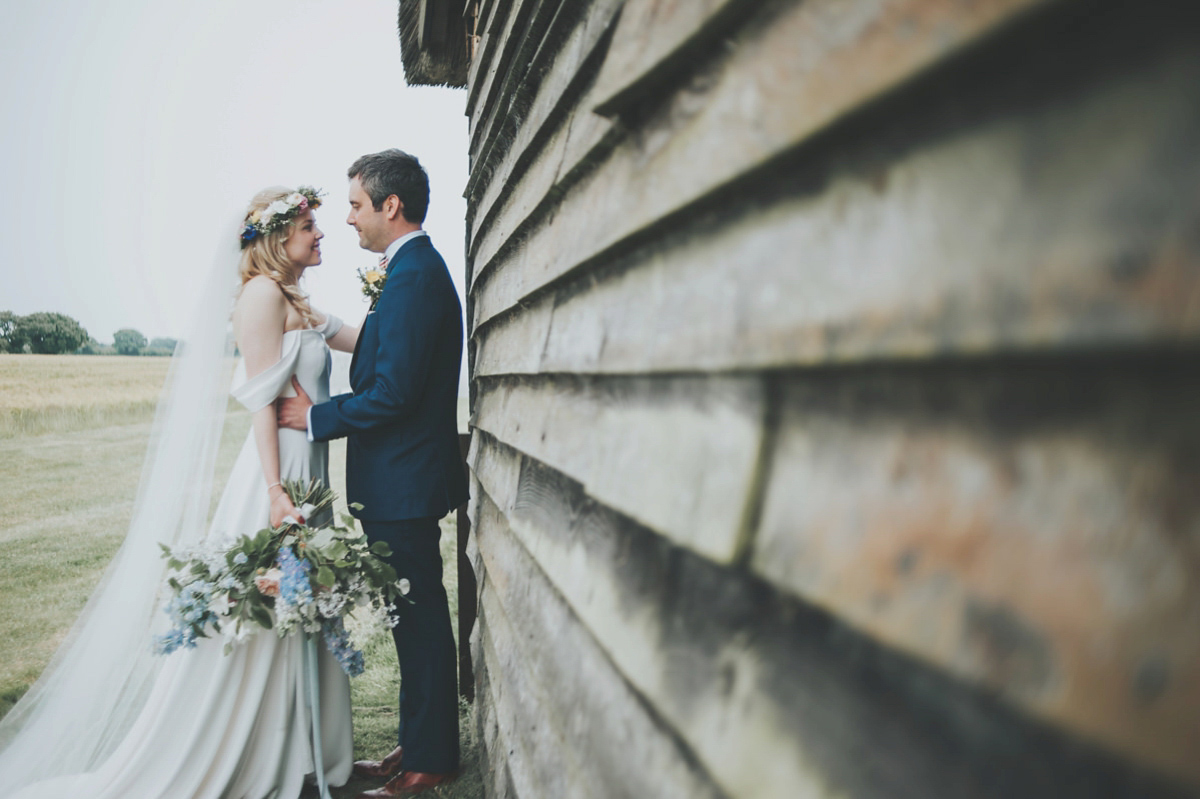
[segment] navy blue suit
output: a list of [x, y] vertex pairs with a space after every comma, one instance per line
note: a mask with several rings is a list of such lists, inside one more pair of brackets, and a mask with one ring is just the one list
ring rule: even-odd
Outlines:
[[389, 262], [384, 292], [362, 325], [350, 370], [351, 394], [342, 394], [311, 409], [311, 425], [315, 440], [322, 441], [347, 436], [347, 501], [364, 505], [355, 515], [360, 519], [378, 521], [443, 516], [467, 500], [467, 484], [458, 442], [457, 403], [463, 336], [462, 309], [446, 265], [425, 235], [406, 242]]
[[310, 423], [315, 441], [347, 436], [347, 501], [364, 506], [355, 513], [369, 539], [386, 541], [393, 551], [390, 561], [399, 576], [410, 580], [412, 604], [401, 603], [394, 633], [401, 672], [399, 744], [404, 747], [403, 769], [445, 774], [458, 768], [456, 657], [442, 575], [438, 519], [467, 500], [467, 483], [458, 443], [457, 402], [463, 333], [461, 306], [445, 263], [425, 235], [404, 243], [389, 263], [384, 291], [362, 326], [350, 370], [351, 392], [311, 408]]

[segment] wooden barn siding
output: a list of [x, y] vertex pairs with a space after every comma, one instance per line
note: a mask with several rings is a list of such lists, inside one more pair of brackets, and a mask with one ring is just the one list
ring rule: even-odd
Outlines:
[[496, 795], [968, 796], [1182, 796], [1141, 769], [1200, 785], [1200, 599], [1197, 330], [1200, 325], [1200, 108], [1196, 10], [1185, 4], [991, 2], [656, 2], [497, 0], [483, 7], [484, 37], [471, 72], [472, 176], [468, 189], [474, 500], [482, 620], [475, 634], [480, 715]]
[[[549, 617], [546, 608], [568, 605], [571, 610], [533, 634], [516, 634], [509, 645], [548, 649], [543, 655], [592, 672], [572, 677], [570, 666], [557, 675], [543, 703], [525, 708], [531, 722], [545, 724], [563, 716], [579, 715], [587, 726], [580, 748], [588, 757], [626, 763], [628, 767], [601, 773], [609, 796], [684, 795], [694, 789], [675, 780], [687, 761], [695, 761], [730, 796], [1014, 797], [1111, 797], [1182, 796], [1186, 794], [1121, 767], [1106, 755], [1042, 725], [1023, 720], [998, 699], [892, 651], [740, 570], [731, 572], [670, 543], [593, 500], [580, 485], [481, 432], [471, 457], [477, 475], [496, 482], [476, 481], [474, 502], [482, 570], [499, 602], [513, 611], [509, 616]], [[598, 647], [666, 731], [661, 739], [608, 722], [617, 708], [639, 709], [591, 676], [611, 668], [592, 651]], [[632, 780], [656, 782], [655, 790], [643, 795]], [[533, 671], [539, 666], [518, 658], [512, 668]], [[496, 507], [492, 493], [508, 496], [508, 508]], [[574, 645], [591, 637], [596, 643], [580, 651]], [[660, 749], [649, 768], [647, 749]]]

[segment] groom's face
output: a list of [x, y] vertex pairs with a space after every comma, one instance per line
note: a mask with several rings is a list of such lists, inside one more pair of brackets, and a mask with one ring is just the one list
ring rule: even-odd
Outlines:
[[355, 177], [351, 181], [349, 187], [349, 197], [350, 211], [346, 222], [358, 231], [360, 247], [375, 252], [384, 252], [391, 240], [387, 240], [388, 221], [384, 210], [376, 211], [369, 196], [362, 187], [359, 178]]

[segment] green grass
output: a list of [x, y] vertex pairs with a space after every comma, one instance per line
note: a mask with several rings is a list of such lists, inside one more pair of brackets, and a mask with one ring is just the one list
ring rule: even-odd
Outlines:
[[0, 354], [0, 439], [131, 424], [150, 419], [170, 366], [170, 358], [145, 358], [120, 356], [27, 355]]
[[[4, 488], [0, 509], [0, 543], [5, 554], [0, 563], [0, 639], [7, 643], [0, 651], [0, 717], [30, 686], [53, 654], [120, 543], [128, 525], [150, 432], [153, 407], [138, 403], [140, 407], [108, 410], [99, 417], [66, 411], [56, 420], [54, 413], [29, 412], [35, 424], [0, 431], [0, 483]], [[395, 746], [399, 676], [391, 637], [384, 633], [366, 649], [366, 673], [352, 681], [356, 758], [379, 758]], [[478, 756], [471, 734], [468, 705], [462, 705], [460, 721], [463, 764], [460, 779], [428, 795], [461, 799], [483, 795]], [[235, 412], [228, 421], [219, 458], [216, 485], [221, 487], [249, 427], [248, 414]], [[457, 627], [457, 563], [453, 514], [443, 521], [442, 550], [453, 624]], [[335, 490], [344, 497], [345, 442], [331, 444], [331, 473]], [[356, 781], [332, 792], [336, 799], [346, 799], [382, 781]]]

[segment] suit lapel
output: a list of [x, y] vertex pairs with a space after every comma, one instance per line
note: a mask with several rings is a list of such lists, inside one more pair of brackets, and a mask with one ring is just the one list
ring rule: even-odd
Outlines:
[[[386, 274], [390, 276], [397, 265], [404, 257], [418, 247], [425, 246], [432, 246], [428, 235], [422, 235], [411, 239], [400, 247], [387, 265]], [[352, 384], [354, 371], [357, 363], [361, 346], [366, 333], [367, 323], [371, 316], [378, 301], [372, 303], [365, 319], [354, 349], [350, 369]]]

